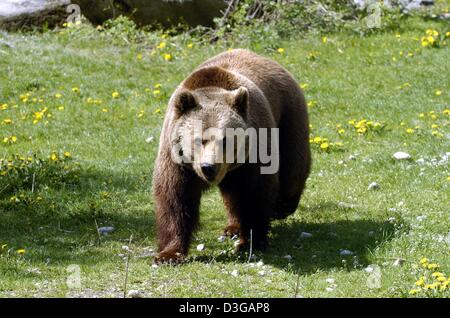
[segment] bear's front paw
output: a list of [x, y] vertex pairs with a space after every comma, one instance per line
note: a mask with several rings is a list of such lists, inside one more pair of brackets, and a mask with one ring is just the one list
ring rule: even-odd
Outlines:
[[224, 236], [228, 236], [232, 237], [236, 235], [239, 235], [240, 231], [240, 226], [237, 224], [230, 224], [232, 225], [228, 225], [224, 230], [223, 234]]
[[155, 256], [154, 263], [157, 264], [163, 264], [176, 265], [181, 263], [185, 261], [185, 256], [182, 254], [178, 252], [170, 251], [162, 251]]

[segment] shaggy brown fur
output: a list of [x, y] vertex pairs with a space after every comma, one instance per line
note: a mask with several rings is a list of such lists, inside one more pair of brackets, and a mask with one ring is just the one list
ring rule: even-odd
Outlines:
[[[246, 245], [252, 230], [254, 247], [264, 247], [267, 242], [267, 236], [271, 219], [285, 218], [296, 210], [310, 170], [311, 160], [309, 142], [309, 127], [305, 101], [298, 84], [285, 69], [275, 62], [245, 50], [233, 50], [219, 55], [205, 62], [180, 84], [170, 100], [160, 140], [160, 148], [154, 171], [153, 186], [156, 208], [157, 239], [159, 252], [156, 261], [180, 261], [187, 254], [192, 235], [198, 223], [199, 215], [199, 206], [202, 192], [210, 185], [203, 180], [195, 169], [177, 164], [171, 158], [171, 141], [170, 132], [173, 128], [175, 121], [180, 119], [179, 97], [187, 91], [197, 94], [203, 94], [205, 88], [216, 87], [230, 91], [245, 87], [249, 92], [247, 110], [241, 117], [249, 127], [260, 128], [279, 128], [280, 154], [280, 168], [277, 174], [260, 174], [260, 164], [244, 164], [235, 169], [228, 170], [218, 185], [228, 212], [228, 225], [225, 230], [225, 234], [231, 235], [239, 233], [241, 247]], [[194, 97], [190, 102], [195, 103]]]

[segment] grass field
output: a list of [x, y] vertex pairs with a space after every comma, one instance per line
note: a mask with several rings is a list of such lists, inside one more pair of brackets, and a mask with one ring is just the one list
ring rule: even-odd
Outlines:
[[[279, 49], [266, 48], [264, 41], [244, 46], [278, 61], [296, 76], [307, 97], [312, 128], [313, 170], [297, 212], [286, 220], [273, 223], [269, 249], [248, 260], [248, 254], [233, 254], [233, 241], [218, 241], [226, 221], [225, 211], [217, 190], [211, 190], [202, 200], [200, 229], [195, 237], [187, 263], [180, 266], [152, 266], [151, 249], [155, 247], [154, 213], [151, 192], [151, 175], [167, 100], [178, 83], [203, 60], [228, 48], [242, 45], [203, 45], [191, 40], [153, 37], [140, 44], [117, 45], [101, 32], [85, 26], [40, 34], [0, 34], [0, 155], [2, 159], [0, 174], [0, 297], [122, 297], [128, 259], [127, 290], [136, 290], [149, 297], [449, 297], [449, 280], [444, 275], [450, 275], [450, 168], [450, 43], [445, 23], [410, 20], [402, 29], [363, 37], [342, 34], [312, 35], [279, 43]], [[427, 28], [438, 31], [439, 35], [428, 32], [440, 47], [422, 44]], [[410, 160], [394, 160], [393, 154], [400, 151], [410, 154]], [[110, 235], [98, 235], [97, 227], [114, 226]], [[375, 181], [380, 189], [367, 189]], [[202, 251], [195, 249], [198, 244], [206, 245]]]

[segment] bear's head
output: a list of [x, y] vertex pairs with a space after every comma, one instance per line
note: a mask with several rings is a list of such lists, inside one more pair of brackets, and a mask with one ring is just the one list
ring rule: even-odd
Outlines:
[[171, 134], [172, 158], [178, 163], [194, 170], [199, 177], [209, 184], [219, 184], [228, 172], [243, 163], [238, 157], [246, 157], [247, 149], [245, 139], [237, 138], [232, 134], [232, 138], [227, 138], [235, 131], [243, 131], [247, 129], [247, 113], [249, 101], [249, 90], [243, 86], [233, 90], [228, 90], [218, 87], [205, 87], [193, 90], [181, 88], [176, 91], [172, 97], [170, 103], [173, 110], [174, 125]]

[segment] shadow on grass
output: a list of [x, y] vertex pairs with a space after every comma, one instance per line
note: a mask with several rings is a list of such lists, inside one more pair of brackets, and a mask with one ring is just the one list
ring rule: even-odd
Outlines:
[[[151, 245], [154, 235], [154, 221], [151, 205], [149, 174], [132, 174], [125, 171], [120, 173], [104, 170], [80, 169], [73, 180], [65, 180], [48, 178], [36, 181], [34, 193], [27, 186], [12, 192], [5, 191], [0, 197], [0, 246], [6, 243], [15, 255], [15, 250], [24, 248], [26, 252], [24, 258], [33, 263], [47, 263], [91, 265], [114, 258], [120, 252], [120, 246], [127, 244], [132, 234], [134, 247], [140, 244], [145, 247]], [[113, 232], [107, 235], [98, 235], [97, 227], [114, 226]], [[56, 171], [52, 176], [64, 173]], [[11, 200], [12, 194], [17, 199]]]
[[[257, 259], [262, 259], [264, 263], [285, 270], [290, 270], [295, 273], [314, 273], [320, 270], [328, 270], [333, 268], [350, 270], [371, 264], [370, 254], [378, 247], [384, 244], [393, 238], [395, 231], [395, 226], [391, 222], [377, 220], [374, 215], [374, 219], [362, 219], [348, 220], [344, 209], [332, 203], [327, 203], [296, 211], [307, 216], [308, 221], [300, 221], [289, 218], [285, 221], [273, 222], [268, 250], [254, 252]], [[217, 262], [246, 262], [248, 258], [248, 252], [235, 255], [227, 253], [213, 258]], [[212, 261], [211, 257], [200, 257], [195, 257], [195, 261]], [[359, 213], [365, 216], [370, 216], [370, 213]], [[330, 212], [337, 212], [334, 217]], [[318, 216], [314, 220], [314, 215]]]

